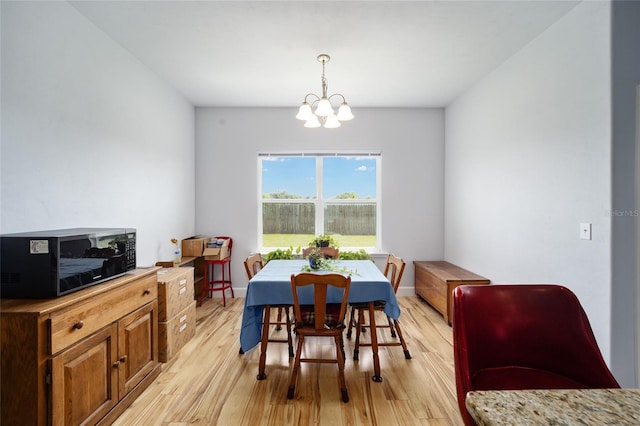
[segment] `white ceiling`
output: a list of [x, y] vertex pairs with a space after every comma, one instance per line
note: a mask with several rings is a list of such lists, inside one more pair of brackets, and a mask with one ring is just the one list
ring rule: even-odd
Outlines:
[[576, 6], [578, 2], [565, 0], [549, 1], [299, 1], [70, 1], [77, 10], [197, 106], [298, 106], [308, 92], [321, 93], [321, 67], [316, 58], [319, 53], [328, 53], [332, 60], [325, 66], [330, 93], [342, 93], [354, 110], [358, 107], [441, 107], [446, 105]]

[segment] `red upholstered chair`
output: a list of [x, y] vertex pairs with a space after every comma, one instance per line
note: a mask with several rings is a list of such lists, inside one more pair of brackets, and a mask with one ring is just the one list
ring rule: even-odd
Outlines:
[[[209, 260], [205, 260], [204, 265], [204, 279], [202, 291], [199, 302], [200, 307], [206, 294], [216, 291], [222, 291], [223, 304], [226, 308], [226, 301], [225, 292], [228, 288], [231, 292], [231, 297], [234, 298], [234, 294], [231, 279], [231, 267], [232, 243], [232, 238], [224, 236], [213, 237], [216, 239], [228, 240], [228, 255], [225, 259]], [[218, 280], [215, 279], [215, 266], [221, 266], [221, 278]]]
[[616, 388], [620, 387], [603, 360], [587, 317], [576, 296], [566, 286], [541, 284], [537, 285], [511, 285], [461, 286], [454, 289], [453, 316], [454, 354], [457, 395], [460, 413], [466, 425], [476, 425], [465, 407], [466, 393], [473, 390], [575, 389], [588, 388]]

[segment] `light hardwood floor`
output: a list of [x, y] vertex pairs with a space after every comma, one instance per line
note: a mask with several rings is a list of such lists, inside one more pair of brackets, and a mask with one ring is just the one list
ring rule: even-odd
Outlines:
[[[303, 364], [298, 379], [295, 399], [286, 399], [290, 367], [293, 361], [289, 359], [286, 344], [270, 343], [267, 352], [267, 380], [257, 381], [259, 346], [243, 355], [238, 353], [240, 327], [244, 298], [227, 299], [227, 308], [222, 307], [221, 299], [206, 299], [202, 307], [197, 308], [197, 335], [166, 365], [158, 378], [116, 421], [114, 425], [310, 425], [462, 425], [456, 402], [451, 329], [437, 312], [418, 297], [398, 297], [402, 313], [400, 321], [412, 358], [406, 361], [401, 347], [379, 348], [383, 383], [372, 382], [373, 366], [370, 348], [361, 348], [359, 361], [353, 362], [353, 339], [345, 339], [346, 365], [345, 370], [350, 402], [341, 402], [337, 379], [337, 366], [333, 364]], [[305, 341], [306, 350], [315, 356], [321, 352], [331, 357], [335, 350], [331, 339]], [[388, 329], [379, 332], [380, 340], [391, 339]]]

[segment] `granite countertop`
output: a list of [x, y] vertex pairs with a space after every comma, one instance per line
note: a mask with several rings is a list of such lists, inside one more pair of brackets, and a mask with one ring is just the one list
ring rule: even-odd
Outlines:
[[613, 425], [640, 425], [640, 389], [589, 389], [585, 390], [535, 390], [513, 391], [472, 391], [467, 394], [466, 407], [478, 425], [490, 426], [495, 425]]

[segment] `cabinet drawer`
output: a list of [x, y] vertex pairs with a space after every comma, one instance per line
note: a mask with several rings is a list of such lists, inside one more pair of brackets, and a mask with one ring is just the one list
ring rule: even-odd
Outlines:
[[190, 305], [169, 321], [159, 323], [159, 360], [162, 362], [167, 362], [174, 357], [183, 346], [192, 339], [196, 332], [196, 301], [191, 301]]
[[117, 320], [142, 305], [157, 299], [157, 282], [156, 273], [114, 290], [106, 297], [97, 296], [80, 303], [73, 305], [66, 309], [52, 313], [50, 317], [50, 326], [51, 334], [49, 354], [54, 354], [75, 343]]
[[182, 267], [178, 268], [169, 268], [158, 271], [158, 321], [165, 322], [174, 317], [186, 308], [190, 306], [194, 299], [194, 267]]

